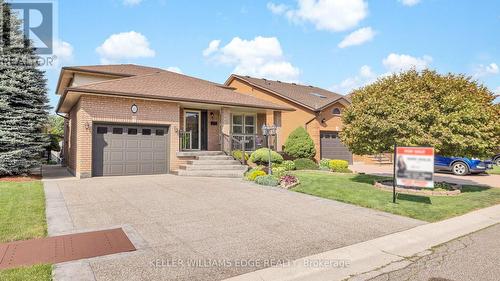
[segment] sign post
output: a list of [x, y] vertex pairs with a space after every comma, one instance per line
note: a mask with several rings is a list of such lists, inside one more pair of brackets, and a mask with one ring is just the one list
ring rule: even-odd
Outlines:
[[396, 168], [397, 150], [397, 144], [394, 144], [393, 162], [393, 203], [396, 203], [396, 184], [397, 186], [396, 179]]
[[396, 186], [400, 186], [424, 188], [434, 188], [434, 183], [433, 179], [434, 171], [434, 148], [430, 147], [397, 147], [395, 144], [394, 159], [394, 172], [393, 195], [393, 201], [395, 204], [395, 192]]

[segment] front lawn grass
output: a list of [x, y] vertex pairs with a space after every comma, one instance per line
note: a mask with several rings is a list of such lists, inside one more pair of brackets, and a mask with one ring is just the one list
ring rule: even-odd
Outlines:
[[493, 169], [487, 171], [488, 174], [500, 175], [500, 166], [495, 165], [494, 164]]
[[[47, 234], [47, 227], [45, 215], [45, 198], [43, 188], [41, 181], [31, 181], [27, 182], [0, 182], [0, 243], [8, 242], [27, 239], [45, 237]], [[42, 281], [51, 280], [52, 269], [52, 265], [37, 265], [29, 267], [4, 270], [0, 270], [0, 280], [17, 280]]]
[[387, 178], [377, 176], [360, 174], [337, 174], [321, 172], [312, 172], [298, 171], [294, 173], [299, 177], [301, 184], [294, 188], [294, 191], [370, 208], [417, 219], [429, 222], [433, 222], [464, 214], [473, 210], [483, 208], [497, 204], [500, 204], [500, 188], [488, 188], [476, 186], [464, 186], [462, 190], [462, 194], [458, 196], [420, 196], [404, 194], [399, 194], [396, 205], [392, 203], [392, 192], [382, 191], [373, 187], [373, 181]]

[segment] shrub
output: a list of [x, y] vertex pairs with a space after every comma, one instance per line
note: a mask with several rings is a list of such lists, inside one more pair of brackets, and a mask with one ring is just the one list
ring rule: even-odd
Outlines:
[[329, 163], [329, 167], [332, 171], [337, 172], [341, 172], [347, 170], [348, 170], [348, 161], [344, 160], [330, 160]]
[[282, 167], [278, 167], [272, 168], [272, 174], [277, 177], [281, 177], [281, 176], [285, 175], [286, 171], [287, 172], [286, 168], [281, 166]]
[[293, 158], [312, 158], [315, 156], [316, 152], [313, 140], [307, 132], [303, 127], [299, 127], [293, 131], [288, 137], [285, 144], [284, 152], [288, 155]]
[[280, 185], [285, 188], [286, 188], [294, 184], [298, 183], [298, 178], [296, 176], [292, 175], [285, 175], [280, 178]]
[[300, 158], [293, 161], [297, 170], [314, 170], [318, 169], [318, 166], [313, 160], [305, 158]]
[[[242, 153], [244, 153], [240, 150], [236, 150], [232, 152], [233, 159], [234, 158], [238, 160], [241, 160], [242, 158]], [[249, 158], [248, 152], [247, 154], [245, 151], [245, 160], [248, 160]]]
[[279, 183], [278, 179], [273, 176], [269, 175], [261, 175], [263, 176], [258, 176], [255, 180], [256, 183], [260, 185], [271, 186], [277, 186]]
[[[265, 148], [261, 148], [253, 152], [250, 157], [250, 161], [254, 162], [255, 163], [267, 164], [269, 161], [269, 149]], [[274, 163], [279, 163], [283, 162], [283, 157], [275, 151], [271, 151], [271, 162]]]
[[330, 166], [329, 165], [330, 159], [322, 159], [321, 161], [320, 159], [319, 168], [322, 170], [330, 170]]
[[285, 168], [287, 172], [288, 171], [295, 170], [295, 163], [293, 161], [289, 160], [286, 160], [282, 162], [281, 167]]
[[246, 175], [246, 179], [251, 181], [255, 181], [256, 178], [260, 176], [265, 176], [266, 174], [267, 173], [261, 170], [250, 170]]

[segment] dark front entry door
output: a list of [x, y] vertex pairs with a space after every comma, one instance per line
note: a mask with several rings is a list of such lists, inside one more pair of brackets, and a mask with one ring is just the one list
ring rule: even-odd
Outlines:
[[343, 144], [340, 140], [339, 136], [339, 132], [335, 131], [321, 131], [320, 134], [321, 141], [320, 146], [321, 154], [321, 158], [345, 160], [352, 164], [353, 160], [352, 154]]
[[152, 174], [160, 174], [168, 172], [168, 136], [169, 132], [168, 127], [144, 126], [130, 125], [96, 124], [93, 127], [93, 145], [92, 172], [93, 176], [143, 175]]

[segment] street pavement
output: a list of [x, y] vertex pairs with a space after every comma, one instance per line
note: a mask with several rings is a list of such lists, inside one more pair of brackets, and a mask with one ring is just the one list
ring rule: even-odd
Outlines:
[[[442, 181], [464, 185], [480, 185], [494, 187], [500, 187], [500, 175], [479, 174], [475, 175], [457, 176], [452, 174], [444, 173], [435, 173], [434, 176], [435, 181]], [[355, 164], [350, 166], [350, 169], [356, 172], [384, 176], [393, 176], [393, 165], [361, 164]]]
[[500, 242], [499, 238], [500, 230], [500, 223], [487, 228], [451, 241], [443, 244], [432, 249], [428, 255], [421, 257], [411, 259], [412, 263], [404, 268], [383, 274], [368, 280], [373, 281], [384, 281], [388, 280], [395, 281], [403, 280], [422, 281], [469, 281], [473, 280], [490, 281], [495, 281], [500, 280]]

